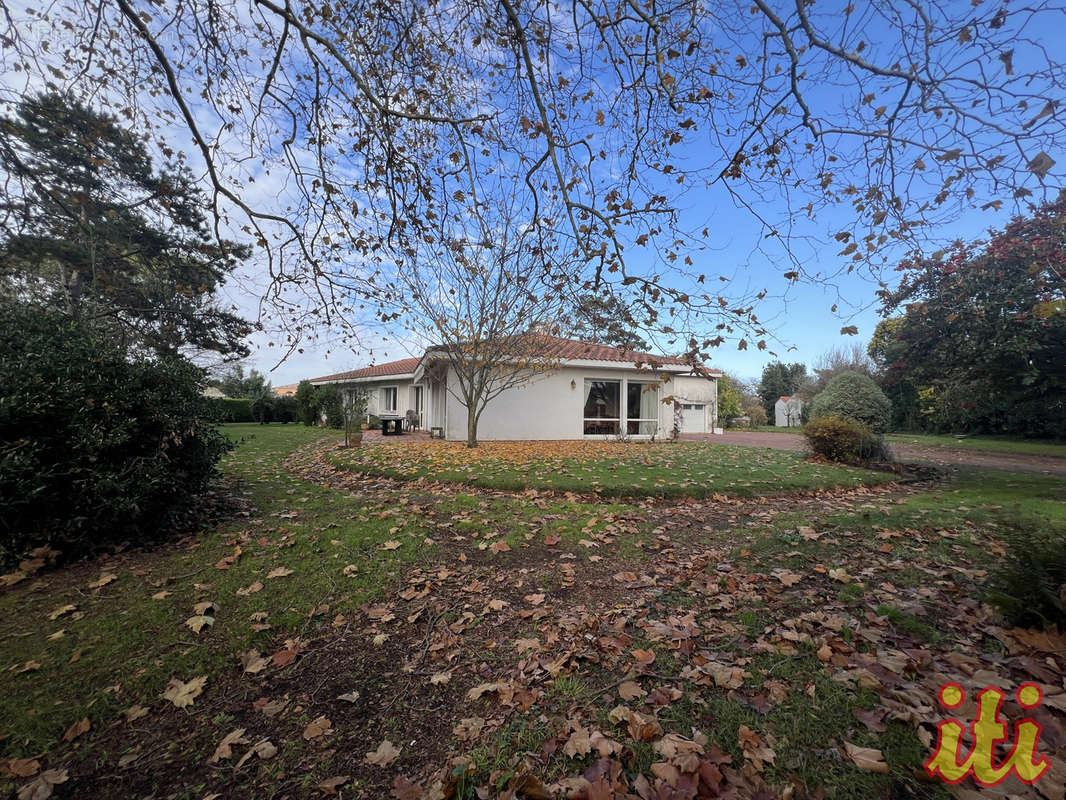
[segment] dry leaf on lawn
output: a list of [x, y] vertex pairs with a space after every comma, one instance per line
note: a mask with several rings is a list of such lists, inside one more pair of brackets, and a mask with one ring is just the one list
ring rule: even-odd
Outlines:
[[211, 757], [207, 760], [209, 764], [214, 764], [223, 759], [229, 759], [232, 755], [232, 746], [236, 744], [247, 744], [248, 740], [244, 738], [245, 728], [238, 728], [228, 734], [220, 741]]
[[207, 680], [207, 676], [199, 676], [186, 682], [173, 677], [168, 683], [168, 687], [161, 697], [171, 701], [177, 708], [184, 708], [192, 705], [194, 701], [202, 692]]
[[589, 733], [587, 729], [578, 725], [573, 732], [565, 744], [563, 749], [565, 754], [573, 758], [589, 754], [591, 750], [591, 743]]
[[127, 723], [135, 721], [145, 716], [149, 713], [149, 709], [140, 705], [135, 704], [126, 709], [121, 712]]
[[277, 752], [277, 747], [268, 740], [263, 739], [247, 750], [241, 758], [235, 765], [234, 769], [240, 769], [253, 755], [257, 755], [260, 760], [266, 760], [273, 757]]
[[270, 662], [269, 658], [261, 656], [258, 651], [251, 649], [240, 653], [240, 662], [245, 673], [256, 674], [260, 672], [268, 666]]
[[91, 724], [88, 718], [83, 718], [69, 727], [64, 734], [63, 741], [70, 742], [87, 732], [90, 728]]
[[371, 764], [384, 767], [399, 757], [401, 750], [396, 748], [389, 740], [383, 740], [375, 751], [367, 752], [364, 759]]
[[618, 686], [618, 694], [623, 700], [630, 701], [648, 694], [639, 684], [633, 681], [626, 681]]
[[785, 587], [790, 587], [801, 581], [803, 576], [790, 570], [785, 570], [775, 570], [773, 574]]
[[187, 619], [183, 624], [188, 627], [196, 633], [200, 633], [205, 627], [213, 626], [214, 622], [214, 617], [203, 615], [196, 615]]
[[14, 759], [0, 759], [0, 776], [20, 777], [21, 778], [30, 777], [38, 773], [40, 769], [40, 761], [30, 758], [16, 758]]
[[856, 766], [863, 770], [881, 773], [889, 773], [889, 766], [885, 763], [882, 751], [872, 748], [861, 747], [845, 741], [844, 745], [846, 754]]
[[23, 786], [18, 793], [18, 800], [46, 800], [53, 795], [53, 786], [64, 783], [68, 780], [68, 771], [64, 769], [50, 769], [43, 772], [33, 781]]
[[118, 575], [104, 572], [97, 579], [89, 583], [88, 586], [91, 589], [98, 589], [116, 580]]
[[278, 567], [267, 573], [267, 578], [271, 579], [283, 577], [293, 574], [293, 570], [283, 567]]
[[56, 609], [48, 615], [49, 620], [55, 621], [59, 617], [77, 610], [77, 605], [69, 604], [60, 607]]
[[304, 740], [312, 740], [317, 739], [331, 732], [331, 722], [324, 716], [320, 716], [308, 724], [303, 733]]
[[322, 793], [331, 796], [337, 795], [337, 788], [347, 782], [351, 778], [348, 776], [334, 776], [320, 782], [317, 787]]

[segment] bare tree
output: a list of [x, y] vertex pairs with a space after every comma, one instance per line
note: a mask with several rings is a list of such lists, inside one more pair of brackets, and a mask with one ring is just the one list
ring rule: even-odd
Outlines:
[[467, 409], [467, 446], [476, 448], [479, 419], [487, 404], [502, 393], [536, 378], [559, 365], [551, 335], [565, 306], [560, 288], [544, 278], [554, 254], [542, 248], [543, 239], [529, 225], [521, 224], [512, 215], [512, 209], [483, 209], [465, 226], [441, 232], [433, 247], [423, 248], [419, 257], [408, 261], [402, 271], [403, 298], [413, 333], [430, 336], [436, 343], [427, 350], [430, 364], [449, 365], [456, 380], [447, 389]]
[[[752, 249], [783, 264], [781, 289], [796, 280], [827, 281], [858, 268], [876, 275], [902, 249], [919, 247], [960, 214], [1042, 201], [1062, 183], [1064, 170], [1052, 157], [1066, 138], [1066, 117], [1060, 112], [1066, 69], [1052, 38], [1064, 11], [1061, 0], [1013, 6], [940, 0], [876, 0], [844, 6], [800, 0], [707, 3], [703, 0], [460, 0], [446, 3], [397, 3], [390, 0], [101, 0], [49, 4], [43, 11], [3, 0], [2, 56], [7, 97], [45, 85], [108, 105], [155, 135], [160, 148], [204, 170], [219, 235], [244, 230], [267, 253], [271, 284], [265, 300], [292, 321], [289, 348], [326, 321], [352, 321], [368, 310], [394, 315], [389, 286], [443, 219], [477, 212], [485, 175], [507, 175], [506, 191], [525, 209], [531, 238], [552, 241], [573, 257], [549, 262], [547, 280], [574, 293], [626, 288], [672, 349], [698, 357], [730, 338], [767, 346], [755, 303], [775, 287], [749, 287], [706, 268], [705, 250], [732, 238], [705, 209], [731, 203], [756, 221]], [[840, 243], [834, 266], [809, 269], [802, 253], [811, 236]]]
[[804, 398], [808, 400], [824, 389], [831, 379], [842, 372], [851, 371], [859, 372], [873, 378], [876, 373], [876, 368], [865, 347], [857, 343], [847, 346], [835, 347], [823, 353], [819, 358], [813, 370], [816, 377], [805, 389], [803, 393]]

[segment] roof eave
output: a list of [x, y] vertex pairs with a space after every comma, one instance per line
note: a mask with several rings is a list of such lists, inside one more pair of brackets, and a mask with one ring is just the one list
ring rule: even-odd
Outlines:
[[404, 380], [414, 378], [414, 372], [403, 373], [378, 375], [371, 376], [327, 378], [311, 379], [310, 383], [315, 386], [333, 384], [340, 384], [374, 382], [385, 380]]

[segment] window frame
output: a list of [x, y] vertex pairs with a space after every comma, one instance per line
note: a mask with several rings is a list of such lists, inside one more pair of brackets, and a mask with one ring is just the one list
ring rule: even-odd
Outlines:
[[[618, 385], [618, 417], [585, 417], [586, 402], [582, 402], [581, 414], [582, 432], [583, 437], [598, 439], [622, 436], [629, 438], [652, 438], [658, 435], [660, 426], [659, 409], [661, 387], [661, 380], [656, 378], [636, 378], [631, 381], [628, 377], [595, 377], [583, 376], [582, 389], [589, 383], [613, 383]], [[650, 384], [660, 384], [654, 388], [655, 396], [656, 418], [629, 417], [628, 398], [629, 386], [631, 382], [643, 386]], [[638, 431], [641, 423], [651, 423], [654, 427], [654, 433], [629, 433], [629, 422], [636, 422]], [[613, 424], [614, 428], [613, 432], [588, 432], [588, 423]]]
[[[660, 386], [656, 386], [650, 390], [642, 388], [640, 392], [649, 391], [654, 392], [656, 413], [655, 418], [635, 417], [629, 417], [629, 388], [631, 384], [643, 387], [660, 383], [653, 380], [635, 380], [631, 382], [628, 378], [624, 379], [626, 396], [625, 419], [626, 436], [636, 436], [651, 437], [658, 434], [659, 422], [659, 394]], [[641, 423], [650, 423], [654, 426], [652, 433], [639, 433]], [[630, 423], [636, 423], [636, 432], [629, 432]], [[640, 404], [638, 399], [638, 410]]]
[[[392, 385], [390, 386], [382, 386], [382, 403], [381, 414], [389, 413], [394, 414], [398, 414], [398, 385]], [[391, 390], [393, 397], [393, 404], [391, 408], [388, 405], [388, 394]]]

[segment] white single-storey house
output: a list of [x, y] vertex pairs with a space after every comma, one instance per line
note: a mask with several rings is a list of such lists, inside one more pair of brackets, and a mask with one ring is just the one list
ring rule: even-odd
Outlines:
[[801, 425], [801, 417], [803, 405], [803, 400], [799, 397], [794, 395], [792, 396], [782, 396], [775, 402], [775, 426], [780, 427], [797, 427]]
[[[541, 336], [552, 367], [535, 373], [490, 400], [479, 421], [478, 440], [551, 440], [628, 437], [634, 438], [669, 437], [677, 420], [681, 433], [717, 432], [717, 382], [720, 371], [693, 367], [677, 359], [631, 352], [617, 348], [556, 337]], [[438, 429], [445, 439], [466, 440], [467, 412], [457, 388], [457, 377], [446, 353], [431, 347], [423, 356], [311, 379], [313, 385], [335, 384], [342, 388], [355, 386], [368, 392], [368, 413], [378, 416], [404, 416], [408, 410], [416, 412], [423, 430]]]

